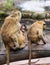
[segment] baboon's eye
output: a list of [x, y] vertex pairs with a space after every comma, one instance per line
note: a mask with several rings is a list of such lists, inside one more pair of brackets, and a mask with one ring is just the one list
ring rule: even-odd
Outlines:
[[18, 14], [19, 15], [20, 15], [19, 11]]

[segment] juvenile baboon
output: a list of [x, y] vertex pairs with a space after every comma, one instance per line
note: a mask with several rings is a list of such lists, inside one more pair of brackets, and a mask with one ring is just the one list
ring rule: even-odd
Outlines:
[[46, 29], [46, 23], [43, 21], [36, 21], [36, 22], [32, 24], [28, 30], [27, 35], [29, 43], [28, 42], [29, 48], [29, 65], [31, 65], [31, 46], [32, 42], [36, 44], [38, 44], [38, 42], [42, 40], [45, 45], [46, 43], [44, 39], [43, 32], [44, 29]]
[[4, 43], [6, 48], [7, 60], [7, 65], [9, 65], [9, 53], [11, 48], [15, 50], [15, 49], [20, 48], [24, 48], [25, 46], [24, 42], [25, 40], [25, 39], [21, 30], [20, 31], [21, 26], [20, 22], [21, 18], [21, 12], [19, 11], [12, 11], [11, 15], [10, 15], [7, 17], [6, 17], [1, 29], [1, 33], [2, 39]]

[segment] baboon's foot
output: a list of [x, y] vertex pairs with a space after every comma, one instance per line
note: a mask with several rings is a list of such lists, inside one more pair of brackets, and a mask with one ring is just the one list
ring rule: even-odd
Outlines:
[[21, 44], [23, 45], [20, 45], [20, 49], [25, 47], [25, 44]]

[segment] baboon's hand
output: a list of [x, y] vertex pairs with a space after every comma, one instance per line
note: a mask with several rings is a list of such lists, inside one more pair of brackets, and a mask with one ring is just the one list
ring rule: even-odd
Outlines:
[[46, 43], [46, 41], [45, 41], [43, 36], [41, 36], [41, 40], [42, 40], [45, 45]]

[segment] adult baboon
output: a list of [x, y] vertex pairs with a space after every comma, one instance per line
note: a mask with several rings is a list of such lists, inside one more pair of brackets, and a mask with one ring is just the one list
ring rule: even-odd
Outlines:
[[31, 65], [31, 48], [32, 42], [36, 44], [38, 44], [38, 42], [42, 40], [45, 45], [46, 43], [44, 39], [43, 32], [44, 29], [46, 29], [46, 23], [43, 21], [36, 21], [36, 22], [32, 24], [28, 30], [27, 35], [29, 43], [28, 42], [29, 48], [29, 65]]
[[20, 48], [18, 49], [26, 47], [25, 46], [24, 42], [25, 40], [25, 39], [21, 30], [20, 31], [21, 26], [20, 22], [21, 18], [21, 12], [19, 11], [12, 11], [12, 13], [7, 17], [6, 17], [1, 29], [1, 33], [2, 39], [4, 43], [6, 48], [7, 60], [7, 65], [9, 65], [9, 53], [11, 48], [15, 50], [15, 49]]

